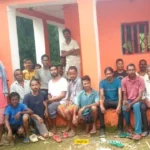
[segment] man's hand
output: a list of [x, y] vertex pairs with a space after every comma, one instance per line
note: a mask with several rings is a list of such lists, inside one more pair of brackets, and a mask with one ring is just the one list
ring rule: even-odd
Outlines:
[[66, 104], [64, 105], [69, 106], [70, 104], [70, 100], [68, 98], [66, 101]]
[[15, 116], [15, 118], [14, 116], [15, 120], [19, 120], [21, 113], [22, 112], [18, 112]]
[[132, 105], [130, 104], [128, 104], [125, 108], [125, 109], [128, 113], [131, 109]]
[[83, 107], [78, 111], [81, 113], [82, 115], [82, 112], [88, 107], [85, 106]]
[[100, 105], [101, 111], [104, 115], [106, 111], [106, 110], [104, 106], [102, 105]]
[[75, 125], [79, 124], [78, 123], [78, 116], [74, 116], [73, 119], [72, 123]]
[[121, 111], [121, 105], [118, 105], [116, 109], [116, 111], [119, 115]]
[[38, 116], [36, 119], [40, 122], [39, 123], [43, 124], [42, 123], [44, 122], [42, 118]]
[[48, 110], [45, 110], [44, 113], [45, 118], [48, 118]]

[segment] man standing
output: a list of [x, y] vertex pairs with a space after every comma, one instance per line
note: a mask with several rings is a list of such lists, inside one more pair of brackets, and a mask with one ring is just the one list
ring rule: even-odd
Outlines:
[[64, 29], [63, 32], [63, 36], [64, 34], [65, 41], [62, 45], [62, 50], [61, 50], [63, 58], [64, 57], [66, 57], [66, 73], [67, 75], [68, 68], [71, 66], [76, 66], [76, 67], [78, 71], [78, 75], [80, 76], [80, 49], [78, 45], [77, 41], [73, 40], [72, 38], [71, 40], [71, 31], [68, 29]]
[[[40, 83], [38, 79], [32, 79], [30, 82], [30, 87], [31, 85], [32, 92], [26, 95], [25, 96], [23, 102], [25, 105], [33, 111], [33, 114], [27, 119], [30, 120], [34, 123], [34, 124], [36, 128], [38, 133], [44, 138], [47, 139], [49, 136], [49, 134], [45, 124], [44, 123], [44, 118], [48, 118], [48, 114], [47, 105], [46, 101], [47, 99], [46, 93], [42, 91], [40, 91]], [[27, 121], [26, 126], [28, 126], [28, 122]]]
[[[66, 100], [65, 104], [57, 106], [59, 107], [59, 111], [60, 109], [63, 117], [64, 116], [67, 121], [68, 125], [66, 129], [64, 131], [64, 137], [66, 134], [66, 137], [73, 137], [75, 134], [75, 129], [72, 123], [74, 111], [75, 105], [77, 100], [77, 96], [78, 94], [82, 89], [82, 85], [81, 80], [78, 76], [78, 72], [76, 67], [74, 66], [70, 66], [68, 71], [68, 75], [71, 81], [69, 82], [67, 94]], [[70, 131], [67, 135], [66, 131], [67, 132]]]
[[30, 142], [29, 137], [28, 129], [28, 125], [26, 125], [28, 121], [28, 115], [30, 115], [34, 113], [25, 105], [21, 103], [19, 103], [20, 96], [19, 95], [17, 92], [12, 92], [9, 96], [9, 101], [10, 103], [6, 108], [4, 113], [5, 117], [5, 125], [8, 132], [8, 139], [10, 143], [14, 143], [13, 134], [23, 135], [25, 131], [25, 138], [23, 142], [25, 143], [29, 143]]
[[20, 69], [16, 69], [14, 72], [14, 76], [16, 80], [15, 82], [11, 84], [10, 89], [10, 93], [15, 92], [17, 92], [20, 96], [20, 102], [23, 102], [23, 99], [26, 94], [30, 93], [31, 89], [30, 88], [30, 81], [28, 80], [24, 80], [23, 78], [23, 74], [21, 70]]
[[26, 70], [23, 70], [23, 75], [25, 80], [30, 80], [34, 78], [35, 76], [35, 70], [33, 68], [33, 64], [31, 59], [26, 59], [25, 62], [26, 66]]
[[104, 137], [105, 135], [105, 131], [104, 116], [106, 109], [107, 109], [111, 108], [116, 109], [116, 113], [118, 114], [118, 135], [120, 136], [123, 130], [123, 117], [121, 109], [122, 94], [121, 89], [121, 83], [120, 79], [116, 78], [114, 78], [114, 72], [112, 68], [111, 67], [107, 67], [104, 72], [106, 76], [106, 79], [102, 80], [100, 83], [100, 109], [99, 113], [100, 125], [100, 137]]
[[126, 122], [127, 126], [131, 125], [130, 124], [130, 113], [131, 109], [133, 109], [135, 120], [135, 135], [132, 136], [132, 139], [137, 140], [141, 139], [142, 127], [142, 122], [140, 106], [140, 100], [141, 102], [143, 92], [145, 88], [144, 81], [143, 79], [136, 75], [136, 69], [134, 64], [129, 64], [127, 67], [127, 72], [128, 76], [123, 79], [122, 82], [123, 100], [123, 112]]
[[[99, 105], [99, 93], [96, 91], [92, 89], [91, 85], [91, 81], [90, 77], [86, 75], [87, 76], [82, 77], [82, 81], [83, 89], [78, 95], [73, 117], [73, 124], [76, 125], [79, 123], [77, 122], [85, 122], [86, 126], [85, 130], [85, 134], [95, 134], [96, 132], [96, 122], [98, 115], [97, 108]], [[92, 129], [90, 131], [90, 125], [92, 125]]]
[[57, 110], [58, 112], [59, 113], [60, 111], [56, 109], [58, 109], [59, 104], [63, 104], [65, 103], [64, 99], [66, 96], [66, 94], [68, 86], [67, 80], [59, 75], [58, 72], [58, 70], [57, 66], [54, 65], [50, 67], [50, 70], [51, 76], [54, 78], [50, 80], [48, 84], [48, 102], [47, 100], [48, 106], [48, 110], [50, 117], [52, 121], [53, 131], [54, 134], [53, 139], [58, 142], [61, 142], [60, 136], [56, 135], [56, 116]]
[[45, 54], [45, 55], [42, 56], [41, 59], [43, 66], [42, 68], [38, 70], [35, 76], [36, 79], [40, 80], [41, 86], [42, 87], [40, 87], [42, 91], [45, 91], [48, 96], [48, 82], [52, 79], [49, 69], [49, 56]]
[[116, 62], [116, 67], [117, 69], [114, 73], [114, 77], [116, 77], [120, 79], [121, 80], [125, 77], [127, 76], [126, 70], [124, 70], [124, 61], [121, 59], [117, 59]]

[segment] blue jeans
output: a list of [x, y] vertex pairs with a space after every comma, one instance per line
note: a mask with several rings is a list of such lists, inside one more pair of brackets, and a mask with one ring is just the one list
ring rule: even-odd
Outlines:
[[[136, 104], [132, 105], [133, 113], [134, 113], [135, 127], [135, 133], [137, 134], [141, 134], [142, 132], [142, 122], [141, 115], [140, 106], [140, 102], [137, 102], [139, 103], [134, 103]], [[125, 106], [122, 107], [123, 111], [123, 114], [126, 121], [126, 123], [129, 127], [130, 123], [130, 112], [125, 111]], [[129, 103], [132, 101], [128, 100]]]

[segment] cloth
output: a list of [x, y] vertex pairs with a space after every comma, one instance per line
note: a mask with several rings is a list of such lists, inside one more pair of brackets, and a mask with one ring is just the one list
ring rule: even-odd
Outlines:
[[48, 134], [48, 131], [45, 124], [44, 123], [40, 123], [36, 118], [31, 117], [31, 121], [32, 121], [35, 127], [39, 133], [41, 135]]
[[16, 119], [14, 118], [17, 113], [20, 112], [25, 111], [27, 108], [27, 106], [21, 103], [19, 103], [16, 107], [12, 107], [12, 105], [8, 105], [5, 110], [4, 115], [8, 116], [9, 118], [9, 123], [11, 124], [22, 125], [23, 121], [22, 123], [22, 119], [23, 115], [20, 115], [20, 118], [18, 120], [14, 120]]
[[4, 114], [5, 108], [0, 108], [0, 125], [3, 125], [4, 123]]
[[[68, 44], [65, 42], [62, 43], [62, 45], [61, 50], [65, 51], [69, 51], [73, 49], [76, 49], [74, 50], [79, 49], [79, 45], [78, 45], [77, 41], [76, 41], [72, 39], [71, 38], [71, 42]], [[77, 56], [70, 55], [66, 57], [66, 65], [71, 66], [75, 66], [75, 64], [80, 62], [80, 58], [81, 57]]]
[[117, 69], [114, 73], [114, 77], [119, 78], [121, 81], [125, 76], [126, 78], [127, 74], [126, 70], [122, 70], [124, 71], [120, 73], [118, 73]]
[[[135, 133], [137, 134], [141, 134], [142, 132], [142, 122], [141, 113], [140, 106], [140, 102], [136, 103], [132, 106], [132, 107], [134, 115], [135, 125]], [[129, 127], [130, 123], [130, 112], [126, 112], [125, 109], [124, 105], [122, 108], [123, 110], [123, 114], [126, 121], [126, 123]], [[132, 100], [128, 100], [128, 103], [131, 103]]]
[[[109, 109], [116, 109], [118, 105], [118, 101], [104, 101], [104, 106], [106, 110]], [[101, 129], [105, 129], [104, 116], [103, 112], [102, 114], [100, 107], [98, 110], [98, 111], [100, 123], [100, 127]], [[122, 110], [121, 112], [118, 116], [118, 129], [123, 130], [123, 117]]]
[[43, 89], [48, 89], [48, 83], [52, 78], [51, 74], [50, 73], [49, 69], [44, 69], [43, 67], [37, 71], [35, 77], [35, 78], [40, 80], [41, 86], [40, 88]]
[[[99, 93], [96, 91], [92, 89], [91, 93], [89, 94], [91, 95], [87, 95], [87, 93], [83, 90], [78, 94], [77, 99], [76, 105], [80, 106], [78, 107], [81, 108], [88, 105], [95, 103], [98, 101], [99, 101]], [[83, 115], [89, 114], [90, 110], [89, 108], [88, 108], [84, 110], [82, 114]]]
[[147, 100], [150, 101], [150, 80], [148, 76], [144, 79], [144, 80], [146, 91], [145, 89], [144, 95]]
[[81, 79], [77, 77], [74, 81], [70, 81], [68, 87], [67, 95], [68, 95], [67, 99], [69, 99], [71, 104], [75, 104], [75, 103], [77, 100], [77, 94], [82, 90], [82, 86]]
[[129, 99], [133, 101], [134, 100], [138, 97], [139, 93], [140, 92], [144, 92], [145, 88], [145, 86], [144, 81], [141, 77], [137, 76], [136, 77], [134, 80], [130, 80], [129, 77], [125, 77], [122, 81], [122, 91], [125, 92], [126, 92], [127, 99]]
[[10, 93], [15, 92], [17, 92], [20, 96], [20, 102], [23, 102], [24, 96], [29, 93], [31, 92], [30, 83], [30, 81], [28, 80], [24, 80], [24, 86], [23, 87], [17, 82], [19, 81], [15, 81], [15, 82], [11, 84], [10, 89]]
[[23, 73], [24, 79], [26, 80], [30, 80], [34, 78], [36, 73], [36, 71], [34, 70], [29, 72], [28, 70], [24, 70]]
[[20, 127], [21, 129], [22, 125], [14, 124], [10, 124], [10, 127], [12, 131], [13, 136], [14, 134], [18, 134], [17, 133]]
[[8, 96], [8, 90], [7, 77], [5, 70], [5, 69], [2, 62], [0, 60], [0, 78], [2, 78], [2, 91], [5, 96]]
[[48, 111], [51, 119], [52, 119], [56, 118], [57, 110], [57, 109], [60, 104], [59, 102], [52, 102], [54, 103], [50, 103], [48, 106]]
[[39, 94], [37, 96], [33, 96], [32, 93], [30, 93], [26, 95], [25, 96], [23, 102], [26, 106], [27, 104], [27, 107], [31, 109], [34, 113], [35, 114], [41, 117], [42, 118], [44, 118], [44, 115], [45, 107], [43, 103], [46, 99], [47, 101], [46, 93], [42, 91], [39, 91]]
[[114, 78], [112, 82], [110, 82], [106, 79], [102, 80], [100, 83], [100, 89], [103, 89], [104, 91], [104, 95], [106, 100], [110, 100], [117, 101], [118, 99], [118, 89], [121, 88], [121, 83], [120, 79], [116, 78]]
[[[62, 93], [60, 92], [67, 92], [68, 87], [68, 83], [66, 79], [62, 77], [56, 82], [53, 82], [53, 79], [49, 81], [48, 86], [48, 93], [53, 97], [58, 96]], [[60, 101], [61, 104], [65, 103], [65, 98]]]
[[4, 95], [3, 90], [3, 82], [1, 76], [0, 79], [0, 108], [5, 108], [7, 105], [7, 97]]

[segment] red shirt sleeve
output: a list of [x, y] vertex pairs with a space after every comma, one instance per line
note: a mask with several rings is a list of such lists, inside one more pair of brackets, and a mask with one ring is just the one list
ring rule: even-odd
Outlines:
[[124, 79], [126, 78], [122, 79], [121, 86], [123, 92], [126, 92], [126, 79]]

